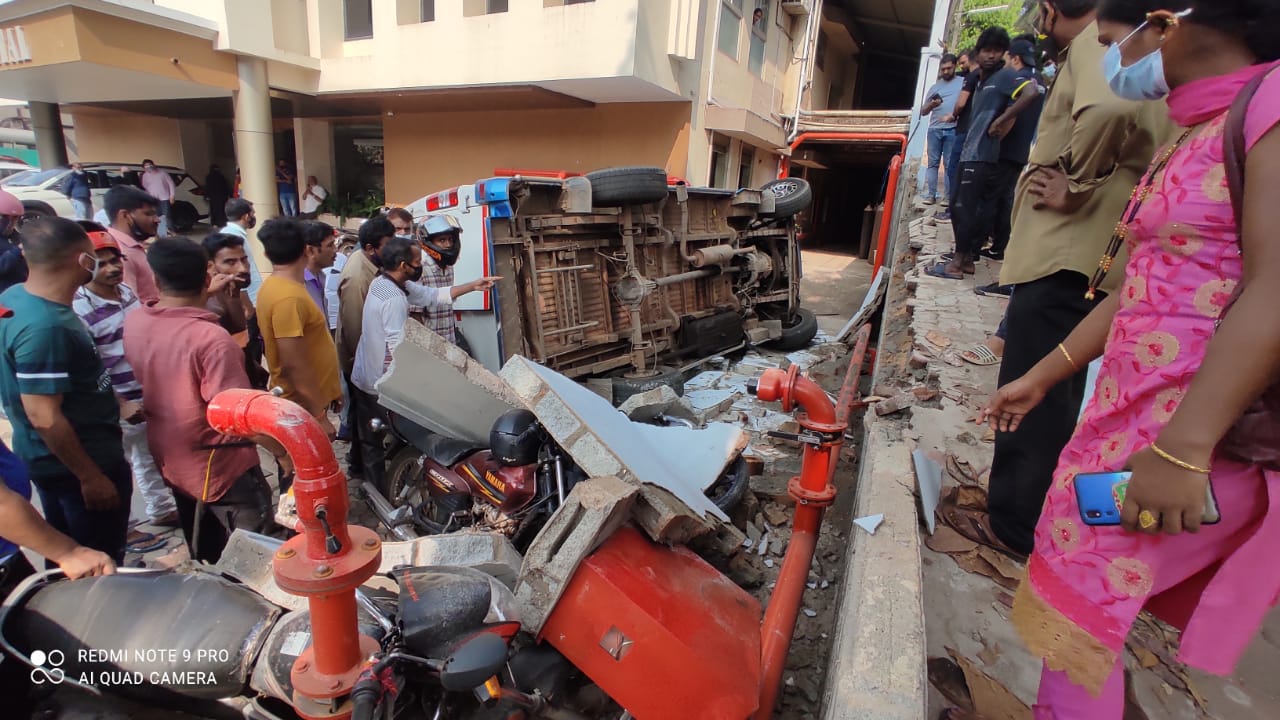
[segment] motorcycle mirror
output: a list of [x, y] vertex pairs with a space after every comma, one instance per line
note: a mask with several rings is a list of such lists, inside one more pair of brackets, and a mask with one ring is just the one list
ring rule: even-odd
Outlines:
[[497, 674], [506, 662], [508, 650], [505, 640], [496, 634], [484, 632], [478, 634], [462, 643], [447, 659], [440, 673], [440, 682], [445, 690], [455, 692], [469, 691], [484, 684], [487, 680]]

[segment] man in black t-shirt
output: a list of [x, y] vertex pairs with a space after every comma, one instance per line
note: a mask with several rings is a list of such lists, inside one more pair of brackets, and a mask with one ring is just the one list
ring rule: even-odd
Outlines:
[[[953, 206], [956, 252], [950, 263], [938, 264], [928, 270], [929, 274], [950, 279], [961, 279], [975, 270], [974, 259], [993, 232], [1007, 243], [1012, 191], [1026, 158], [1029, 136], [1034, 134], [1036, 116], [1024, 123], [1009, 151], [1005, 153], [1002, 140], [1019, 123], [1020, 115], [1039, 99], [1040, 90], [1034, 79], [1034, 47], [1022, 37], [1011, 47], [1006, 33], [1000, 28], [990, 28], [980, 37], [978, 45], [981, 78], [969, 102], [969, 129], [961, 152], [960, 179], [956, 201]], [[1009, 66], [1004, 66], [999, 57], [1009, 51]], [[1018, 147], [1025, 134], [1027, 147]]]
[[1043, 88], [1038, 85], [1035, 70], [1034, 46], [1030, 38], [1017, 38], [1012, 41], [1007, 67], [992, 79], [1010, 97], [1007, 106], [988, 126], [987, 137], [1000, 137], [997, 173], [1001, 180], [1000, 193], [996, 196], [991, 235], [992, 243], [990, 250], [979, 250], [979, 253], [996, 260], [1002, 260], [1010, 237], [1012, 207], [1017, 180], [1027, 162], [1031, 146], [1034, 140], [1043, 103]]

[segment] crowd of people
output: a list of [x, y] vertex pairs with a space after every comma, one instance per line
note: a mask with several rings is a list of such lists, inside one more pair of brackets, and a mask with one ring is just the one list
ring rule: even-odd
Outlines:
[[[350, 476], [383, 483], [382, 441], [367, 421], [379, 414], [377, 388], [414, 312], [449, 342], [456, 338], [451, 303], [464, 293], [488, 291], [499, 278], [485, 277], [454, 285], [453, 268], [462, 245], [461, 227], [450, 218], [434, 217], [419, 225], [401, 208], [363, 222], [354, 248], [331, 225], [283, 216], [258, 225], [254, 204], [240, 197], [225, 201], [226, 224], [201, 240], [158, 236], [163, 199], [124, 183], [105, 193], [104, 208], [109, 224], [44, 216], [21, 223], [7, 209], [12, 196], [0, 190], [0, 236], [18, 248], [0, 293], [0, 401], [13, 428], [13, 452], [0, 444], [1, 596], [34, 571], [18, 546], [30, 547], [72, 577], [110, 573], [126, 558], [132, 492], [140, 491], [151, 525], [180, 527], [193, 559], [216, 563], [234, 529], [273, 533], [272, 494], [289, 492], [294, 471], [286, 451], [268, 437], [234, 438], [217, 433], [208, 423], [205, 411], [216, 394], [234, 388], [272, 389], [309, 411], [332, 440], [340, 434], [332, 418], [340, 414], [351, 441]], [[272, 270], [264, 277], [247, 245], [254, 230]], [[259, 445], [275, 457], [275, 467], [262, 468]], [[39, 495], [43, 517], [28, 503], [33, 491]], [[0, 685], [13, 679], [0, 671]]]
[[[1280, 364], [1280, 326], [1267, 319], [1280, 299], [1270, 278], [1280, 250], [1266, 240], [1280, 189], [1280, 3], [1251, 0], [1040, 0], [1036, 13], [1038, 48], [989, 27], [968, 57], [977, 63], [956, 94], [949, 55], [923, 109], [946, 115], [931, 122], [926, 204], [938, 197], [936, 165], [945, 158], [950, 216], [956, 239], [955, 253], [926, 269], [935, 277], [958, 280], [973, 272], [977, 255], [1001, 261], [998, 283], [977, 291], [1010, 295], [1005, 317], [993, 339], [964, 353], [970, 363], [1000, 365], [996, 392], [982, 414], [996, 431], [986, 509], [975, 509], [945, 496], [938, 514], [961, 535], [1029, 563], [1013, 608], [1013, 621], [1032, 651], [1044, 658], [1036, 718], [1120, 718], [1125, 714], [1124, 643], [1134, 619], [1145, 608], [1184, 630], [1179, 658], [1206, 671], [1228, 674], [1280, 594], [1280, 576], [1267, 556], [1280, 538], [1280, 435], [1274, 384]], [[1119, 516], [1110, 524], [1085, 514], [1077, 490], [1078, 477], [1129, 470], [1109, 493]], [[1086, 398], [1090, 363], [1098, 372], [1094, 392]]]

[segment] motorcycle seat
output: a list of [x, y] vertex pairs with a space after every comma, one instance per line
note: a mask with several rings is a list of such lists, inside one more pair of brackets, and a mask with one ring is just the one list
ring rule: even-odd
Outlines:
[[443, 466], [450, 467], [470, 454], [484, 448], [469, 441], [456, 439], [437, 434], [431, 434], [419, 448], [431, 460]]
[[247, 588], [206, 572], [163, 572], [155, 573], [131, 573], [50, 583], [34, 591], [21, 606], [9, 612], [3, 631], [7, 640], [28, 657], [36, 650], [64, 660], [60, 667], [69, 679], [89, 678], [90, 684], [109, 685], [112, 691], [141, 700], [166, 702], [222, 699], [236, 696], [244, 690], [257, 657], [281, 610]]

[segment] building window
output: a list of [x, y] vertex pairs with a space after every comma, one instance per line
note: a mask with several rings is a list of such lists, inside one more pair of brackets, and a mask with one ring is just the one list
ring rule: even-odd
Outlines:
[[421, 0], [420, 7], [420, 23], [433, 22], [435, 19], [435, 0]]
[[738, 189], [752, 187], [753, 177], [754, 153], [754, 149], [743, 145], [740, 160], [738, 178]]
[[463, 11], [464, 17], [471, 17], [490, 14], [507, 13], [509, 4], [508, 0], [463, 0]]
[[749, 60], [749, 70], [757, 76], [761, 76], [764, 62], [770, 13], [770, 0], [757, 0], [752, 16], [750, 37]]
[[713, 138], [709, 183], [710, 187], [723, 188], [727, 187], [729, 167], [729, 144], [725, 138], [717, 136]]
[[344, 40], [366, 39], [373, 37], [372, 8], [372, 0], [344, 0]]
[[826, 33], [820, 30], [815, 47], [815, 55], [814, 62], [819, 70], [823, 70], [824, 66], [826, 50]]
[[736, 60], [738, 59], [739, 45], [739, 29], [742, 23], [745, 0], [722, 0], [718, 32], [717, 46], [719, 51]]

